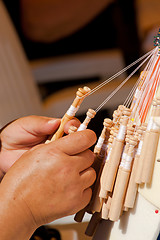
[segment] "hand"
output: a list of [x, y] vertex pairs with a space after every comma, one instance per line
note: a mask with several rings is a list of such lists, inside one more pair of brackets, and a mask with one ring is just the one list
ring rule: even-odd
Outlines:
[[[25, 152], [34, 146], [41, 143], [44, 143], [50, 134], [53, 134], [57, 129], [60, 123], [60, 119], [51, 118], [36, 116], [27, 116], [29, 117], [24, 117], [17, 120], [8, 125], [1, 133], [1, 145], [0, 164], [0, 168], [2, 172], [1, 177], [5, 174], [15, 161]], [[74, 125], [78, 127], [80, 123], [79, 122], [78, 120], [74, 119], [67, 123], [64, 130], [65, 130], [66, 134], [68, 130], [70, 125]]]
[[[88, 148], [94, 144], [96, 140], [96, 136], [92, 130], [84, 130], [64, 137], [48, 144], [41, 144], [24, 153], [18, 161], [12, 166], [3, 179], [0, 186], [0, 203], [1, 220], [2, 222], [6, 215], [7, 226], [11, 224], [13, 229], [15, 229], [14, 224], [18, 232], [25, 231], [27, 227], [26, 234], [43, 224], [45, 224], [59, 218], [75, 213], [86, 206], [89, 202], [91, 197], [91, 190], [90, 186], [94, 183], [96, 176], [94, 169], [91, 166], [94, 160], [94, 154]], [[2, 239], [15, 239], [15, 235], [9, 238], [6, 237], [8, 233], [3, 232]], [[26, 239], [23, 234], [22, 238], [17, 239]]]

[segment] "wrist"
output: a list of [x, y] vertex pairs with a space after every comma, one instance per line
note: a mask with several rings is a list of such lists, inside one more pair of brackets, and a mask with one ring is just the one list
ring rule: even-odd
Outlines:
[[37, 227], [32, 215], [31, 214], [28, 209], [24, 202], [24, 201], [21, 200], [21, 196], [15, 196], [15, 193], [8, 190], [5, 186], [5, 184], [3, 187], [3, 180], [0, 186], [0, 203], [1, 201], [0, 208], [1, 216], [0, 220], [0, 224], [1, 240], [8, 240], [13, 239], [26, 240], [30, 239], [30, 238]]

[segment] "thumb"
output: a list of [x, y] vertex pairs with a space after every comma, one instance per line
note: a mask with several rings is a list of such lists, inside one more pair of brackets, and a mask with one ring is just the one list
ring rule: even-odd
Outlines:
[[[40, 136], [53, 134], [57, 129], [60, 123], [60, 119], [51, 118], [40, 116], [26, 116], [28, 117], [24, 117], [17, 120], [12, 124], [9, 126], [11, 127], [10, 131], [15, 131], [15, 129], [18, 129], [20, 128], [24, 130], [24, 131], [36, 136]], [[16, 127], [17, 125], [17, 128]]]
[[[69, 155], [74, 155], [82, 152], [86, 150], [92, 146], [96, 141], [96, 134], [91, 130], [87, 129], [87, 130], [76, 132], [72, 134], [66, 136], [55, 141], [54, 140], [54, 144], [56, 144], [56, 147], [63, 152]], [[50, 144], [52, 144], [51, 142]]]

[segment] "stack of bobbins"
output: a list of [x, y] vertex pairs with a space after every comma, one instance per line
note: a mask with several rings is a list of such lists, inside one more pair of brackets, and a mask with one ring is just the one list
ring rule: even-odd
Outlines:
[[137, 139], [131, 136], [130, 137], [129, 144], [130, 144], [127, 155], [124, 165], [120, 168], [119, 169], [116, 180], [113, 193], [110, 207], [109, 211], [109, 215], [108, 218], [112, 221], [117, 221], [119, 218], [123, 210], [123, 206], [127, 188], [131, 170], [132, 164], [132, 163], [134, 156], [135, 148], [137, 144]]
[[[95, 170], [97, 175], [98, 176], [100, 176], [103, 163], [103, 159], [105, 155], [106, 144], [109, 136], [110, 128], [112, 124], [112, 121], [109, 119], [104, 119], [104, 123], [103, 124], [104, 126], [100, 136], [96, 145], [94, 149], [95, 157], [95, 158], [94, 162], [92, 166]], [[81, 210], [76, 214], [74, 219], [78, 222], [81, 222], [86, 211], [87, 212], [92, 213], [91, 207], [92, 205], [92, 200], [91, 200], [87, 207]], [[94, 191], [96, 185], [99, 186], [99, 181], [97, 176], [97, 180], [92, 187], [93, 194], [94, 193], [96, 193], [95, 190]], [[91, 198], [94, 199], [94, 196]]]
[[100, 168], [98, 174], [97, 172], [97, 177], [96, 181], [94, 185], [92, 198], [87, 208], [87, 212], [93, 214], [85, 232], [86, 235], [91, 236], [92, 236], [96, 228], [96, 227], [101, 219], [101, 209], [102, 203], [100, 197], [99, 199], [100, 183], [100, 179], [102, 170], [104, 165], [105, 159], [107, 157], [107, 153], [109, 142], [108, 144], [110, 133], [111, 127], [113, 123], [111, 119], [106, 118], [103, 123], [104, 127], [99, 138], [97, 143], [94, 149], [95, 156], [95, 160], [93, 165], [94, 169], [96, 164], [96, 170], [97, 168], [97, 160], [100, 164]]
[[112, 120], [108, 118], [106, 118], [103, 123], [104, 127], [99, 138], [94, 150], [95, 156], [95, 160], [93, 164], [93, 168], [95, 169], [97, 174], [97, 178], [95, 184], [94, 183], [93, 193], [91, 201], [89, 205], [88, 211], [93, 213], [96, 212], [100, 212], [102, 203], [100, 197], [99, 199], [100, 183], [100, 179], [102, 171], [103, 168], [107, 157], [108, 142], [111, 128], [112, 124]]
[[84, 119], [83, 124], [82, 122], [78, 128], [72, 125], [70, 127], [68, 131], [69, 134], [71, 134], [77, 131], [81, 131], [87, 129], [88, 125], [91, 120], [91, 119], [95, 117], [96, 113], [93, 109], [88, 109], [88, 112], [87, 110], [85, 121]]
[[113, 125], [110, 132], [110, 136], [108, 141], [109, 145], [109, 146], [106, 159], [105, 158], [105, 163], [102, 172], [100, 182], [100, 189], [99, 196], [102, 200], [107, 198], [108, 194], [108, 192], [105, 187], [105, 184], [108, 173], [108, 169], [110, 158], [112, 153], [112, 149], [114, 145], [114, 142], [117, 136], [119, 128], [119, 120], [122, 115], [122, 111], [124, 108], [124, 106], [120, 105], [117, 110], [116, 109], [113, 113]]
[[[121, 158], [121, 160], [118, 171], [118, 172], [120, 176], [121, 169], [125, 168], [126, 161], [128, 152], [130, 145], [130, 136], [133, 134], [134, 128], [130, 127], [128, 127], [127, 132], [127, 134], [125, 138], [125, 143]], [[102, 209], [102, 218], [104, 219], [108, 219], [109, 209], [111, 205], [112, 198], [112, 194], [110, 194], [110, 196], [108, 200], [104, 202]], [[117, 183], [117, 180], [116, 181]]]
[[159, 137], [159, 127], [155, 124], [153, 120], [155, 116], [158, 116], [160, 111], [159, 110], [159, 100], [156, 99], [152, 101], [152, 108], [151, 115], [148, 121], [147, 127], [146, 128], [144, 132], [143, 130], [143, 142], [141, 152], [139, 159], [138, 167], [135, 179], [136, 183], [141, 184], [141, 183], [145, 183], [150, 184], [151, 182], [155, 159], [158, 145]]
[[[82, 131], [86, 129], [87, 129], [87, 127], [92, 118], [94, 118], [96, 114], [96, 112], [92, 109], [88, 109], [87, 114], [86, 112], [86, 117], [82, 124], [80, 125], [78, 129], [76, 127], [72, 126], [70, 126], [69, 130], [69, 134], [71, 134], [77, 131]], [[74, 220], [78, 222], [81, 222], [83, 218], [86, 211], [87, 211], [87, 207], [85, 207], [85, 208], [81, 210], [75, 215]]]
[[102, 182], [102, 188], [109, 192], [112, 192], [116, 176], [118, 168], [120, 161], [121, 155], [123, 150], [125, 137], [126, 133], [127, 125], [129, 118], [129, 117], [131, 113], [130, 109], [125, 109], [123, 113], [124, 115], [121, 117], [120, 122], [120, 127], [116, 138], [114, 139], [113, 144], [112, 150], [110, 156], [110, 158], [108, 162], [108, 166], [107, 175], [104, 182]]
[[108, 154], [105, 160], [104, 166], [102, 172], [100, 180], [100, 189], [99, 196], [102, 200], [107, 198], [108, 196], [108, 190], [106, 189], [105, 182], [107, 181], [108, 175], [108, 170], [111, 157], [112, 152], [114, 147], [114, 142], [116, 138], [118, 133], [118, 129], [113, 127], [112, 126], [112, 130], [110, 132], [109, 145]]

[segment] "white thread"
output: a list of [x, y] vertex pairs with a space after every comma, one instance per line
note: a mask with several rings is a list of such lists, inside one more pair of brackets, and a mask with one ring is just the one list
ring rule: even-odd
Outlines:
[[[125, 101], [123, 105], [126, 106], [130, 106], [131, 103], [133, 98], [134, 93], [139, 85], [141, 81], [141, 77], [139, 77], [139, 78], [133, 87]], [[156, 49], [152, 52], [151, 53], [144, 61], [141, 65], [147, 60], [151, 57], [152, 60], [153, 56], [152, 56], [156, 50]], [[147, 65], [148, 67], [148, 64], [149, 66], [151, 59]], [[146, 66], [145, 70], [147, 68]]]
[[110, 148], [107, 155], [106, 154], [105, 162], [108, 162], [110, 157], [112, 148]]
[[100, 136], [96, 145], [96, 147], [101, 148], [104, 141], [104, 140], [105, 139]]
[[153, 121], [155, 125], [156, 123], [157, 129], [160, 129], [160, 117], [158, 115], [157, 117], [153, 117]]
[[125, 126], [121, 124], [119, 130], [118, 134], [117, 135], [117, 139], [122, 140], [124, 140], [126, 132], [126, 126]]
[[150, 56], [144, 60], [130, 75], [115, 89], [109, 96], [105, 99], [95, 111], [96, 113], [110, 100], [122, 87], [134, 74], [147, 60]]
[[78, 131], [82, 131], [86, 129], [88, 127], [82, 123], [77, 130]]
[[127, 155], [125, 152], [122, 154], [122, 159], [120, 163], [120, 166], [123, 167], [125, 166], [125, 162]]
[[151, 55], [155, 50], [155, 48], [153, 49], [138, 59], [123, 69], [114, 75], [112, 76], [108, 79], [107, 79], [92, 90], [89, 94], [90, 95], [94, 93], [94, 92], [98, 90], [105, 85], [120, 75], [124, 72], [126, 71], [137, 63], [139, 62], [149, 55]]
[[136, 154], [138, 155], [142, 154], [141, 153], [143, 142], [141, 139], [140, 142], [139, 142]]
[[124, 167], [126, 170], [130, 170], [131, 168], [132, 159], [134, 159], [130, 156], [128, 154], [125, 162]]
[[72, 105], [71, 105], [68, 110], [66, 114], [69, 116], [74, 116], [78, 110], [79, 109], [79, 105], [77, 108]]
[[153, 117], [151, 116], [149, 120], [147, 125], [147, 129], [145, 130], [150, 131], [152, 129], [153, 123]]
[[155, 130], [159, 130], [160, 126], [160, 125], [157, 124], [158, 121], [153, 120], [156, 118], [158, 118], [159, 121], [160, 118], [158, 117], [154, 117], [152, 118], [153, 122], [152, 129]]
[[139, 98], [141, 93], [142, 92], [138, 89], [136, 89], [135, 96], [135, 98]]

